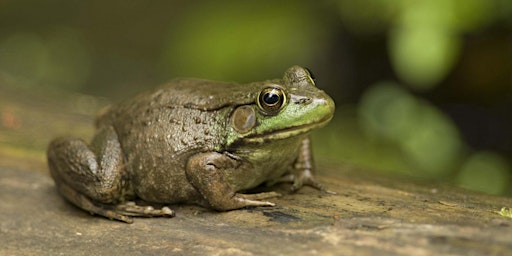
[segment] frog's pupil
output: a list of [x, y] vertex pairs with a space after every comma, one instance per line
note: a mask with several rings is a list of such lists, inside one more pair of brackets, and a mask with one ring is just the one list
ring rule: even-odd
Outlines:
[[268, 104], [268, 105], [272, 105], [276, 104], [279, 100], [279, 96], [277, 94], [271, 93], [266, 93], [264, 96], [264, 102]]

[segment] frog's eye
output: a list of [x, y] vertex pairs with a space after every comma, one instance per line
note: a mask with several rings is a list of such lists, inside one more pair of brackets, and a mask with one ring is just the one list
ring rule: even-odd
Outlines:
[[315, 84], [316, 77], [315, 76], [309, 68], [305, 68], [306, 70], [309, 74], [310, 81], [312, 85], [316, 85]]
[[282, 108], [285, 104], [286, 100], [286, 96], [282, 88], [275, 86], [271, 86], [273, 87], [268, 87], [262, 90], [259, 95], [257, 102], [259, 107], [265, 114], [272, 115], [277, 114]]
[[316, 78], [312, 71], [308, 68], [305, 68], [309, 74], [309, 76], [310, 76], [312, 80], [316, 80]]

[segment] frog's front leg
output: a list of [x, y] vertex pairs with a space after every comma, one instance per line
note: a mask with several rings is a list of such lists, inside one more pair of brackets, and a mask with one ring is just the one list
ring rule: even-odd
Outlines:
[[297, 158], [294, 163], [291, 169], [290, 173], [272, 182], [268, 183], [268, 185], [285, 182], [292, 182], [291, 191], [295, 192], [305, 185], [310, 186], [324, 192], [331, 194], [335, 194], [335, 192], [330, 191], [325, 188], [322, 184], [318, 182], [314, 176], [314, 164], [312, 156], [311, 143], [309, 136], [302, 140]]
[[200, 193], [212, 208], [217, 210], [224, 211], [242, 208], [248, 206], [275, 206], [275, 204], [267, 201], [258, 201], [264, 199], [279, 196], [281, 195], [275, 192], [270, 192], [255, 194], [245, 194], [237, 193], [229, 184], [224, 174], [226, 169], [230, 170], [227, 172], [236, 171], [243, 171], [247, 168], [241, 160], [237, 159], [230, 155], [214, 152], [202, 153], [192, 156], [188, 161], [186, 169], [186, 174], [189, 181]]

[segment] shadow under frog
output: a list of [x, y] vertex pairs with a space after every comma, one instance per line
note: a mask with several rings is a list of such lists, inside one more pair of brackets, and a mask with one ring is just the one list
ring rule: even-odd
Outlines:
[[251, 206], [275, 206], [267, 198], [279, 196], [276, 192], [249, 194], [240, 193], [261, 184], [292, 183], [291, 191], [296, 191], [305, 184], [327, 192], [314, 178], [310, 144], [308, 132], [329, 122], [334, 112], [334, 101], [323, 91], [317, 88], [309, 70], [294, 65], [286, 71], [283, 78], [243, 85], [195, 79], [175, 80], [163, 86], [113, 106], [98, 117], [96, 125], [97, 130], [90, 144], [75, 138], [57, 138], [50, 143], [47, 152], [49, 168], [60, 194], [75, 205], [89, 212], [129, 223], [133, 221], [131, 216], [174, 216], [174, 211], [167, 207], [157, 208], [135, 204], [132, 200], [144, 201], [145, 205], [156, 205], [180, 203], [194, 203], [221, 211]]

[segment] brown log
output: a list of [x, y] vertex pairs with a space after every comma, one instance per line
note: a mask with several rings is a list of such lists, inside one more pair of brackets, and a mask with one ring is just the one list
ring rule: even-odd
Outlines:
[[[447, 186], [414, 182], [408, 179], [389, 176], [348, 165], [319, 165], [318, 179], [337, 194], [331, 195], [306, 187], [294, 194], [288, 194], [289, 183], [274, 188], [285, 195], [272, 200], [278, 206], [245, 209], [226, 212], [218, 212], [191, 205], [170, 206], [176, 211], [176, 218], [137, 218], [133, 224], [127, 224], [92, 215], [73, 206], [58, 195], [45, 167], [44, 152], [45, 143], [56, 134], [70, 131], [78, 136], [92, 133], [92, 115], [58, 112], [63, 108], [43, 99], [22, 100], [0, 94], [0, 111], [4, 118], [0, 131], [0, 255], [251, 255], [507, 255], [512, 255], [512, 220], [497, 213], [503, 207], [512, 207], [512, 199], [481, 194]], [[50, 107], [38, 107], [47, 103]]]

